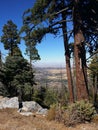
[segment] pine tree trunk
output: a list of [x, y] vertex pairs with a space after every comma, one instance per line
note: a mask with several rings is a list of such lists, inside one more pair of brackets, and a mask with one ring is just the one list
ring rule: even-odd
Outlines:
[[66, 55], [65, 53], [66, 64], [66, 68], [68, 81], [68, 85], [70, 97], [70, 102], [74, 102], [74, 98], [73, 87], [72, 75], [71, 71], [70, 60], [70, 56], [68, 55], [68, 51]]
[[[62, 25], [63, 27], [62, 28], [63, 34], [64, 44], [65, 54], [66, 68], [67, 73], [68, 83], [69, 94], [70, 102], [74, 102], [74, 98], [73, 87], [72, 75], [71, 70], [70, 60], [70, 56], [68, 43], [67, 32], [67, 28], [66, 23], [65, 21]], [[62, 17], [64, 21], [66, 18], [66, 14], [64, 13], [62, 13]]]
[[74, 40], [75, 38], [74, 49], [75, 60], [76, 72], [76, 82], [77, 96], [77, 100], [86, 99], [88, 99], [88, 95], [87, 82], [87, 78], [86, 63], [86, 56], [85, 58], [86, 51], [85, 53], [84, 38], [83, 33], [81, 27], [82, 20], [81, 19], [79, 11], [80, 10], [78, 6], [79, 2], [79, 0], [75, 0], [74, 3], [74, 10], [73, 14], [74, 22]]

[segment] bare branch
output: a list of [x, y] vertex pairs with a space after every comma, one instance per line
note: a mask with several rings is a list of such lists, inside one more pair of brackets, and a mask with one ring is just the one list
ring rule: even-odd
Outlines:
[[70, 35], [68, 37], [68, 42], [73, 33], [73, 30], [71, 30]]
[[70, 19], [68, 20], [62, 20], [55, 23], [50, 26], [51, 27], [55, 26], [55, 25], [64, 23], [65, 22], [70, 22], [74, 19]]
[[94, 71], [94, 70], [87, 66], [86, 65], [87, 69], [88, 69], [95, 73], [96, 75], [98, 72]]
[[[69, 33], [71, 33], [72, 36], [73, 30], [71, 30], [65, 33], [64, 34], [64, 35]], [[59, 36], [62, 37], [63, 35]]]
[[65, 11], [69, 9], [69, 7], [67, 7], [63, 9], [51, 15], [51, 16], [54, 15], [60, 14], [60, 13]]
[[93, 51], [93, 54], [89, 56], [86, 60], [87, 61], [93, 56], [98, 53], [98, 51], [97, 49], [94, 53]]

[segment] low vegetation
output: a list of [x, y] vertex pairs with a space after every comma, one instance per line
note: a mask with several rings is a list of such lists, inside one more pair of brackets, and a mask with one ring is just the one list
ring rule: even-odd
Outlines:
[[69, 105], [65, 107], [60, 106], [56, 107], [58, 106], [52, 106], [49, 111], [47, 117], [48, 120], [55, 120], [61, 122], [62, 122], [67, 126], [72, 126], [80, 123], [91, 122], [93, 120], [97, 120], [97, 116], [94, 116], [96, 113], [94, 106], [86, 100], [80, 100], [82, 101], [78, 101], [74, 103], [70, 104]]
[[16, 109], [2, 109], [4, 110], [0, 110], [0, 130], [85, 130], [83, 129], [88, 130], [98, 130], [98, 125], [93, 123], [80, 124], [76, 126], [72, 127], [67, 127], [61, 123], [59, 123], [55, 121], [51, 120], [53, 121], [49, 121], [46, 119], [47, 118], [39, 115], [33, 116], [23, 116], [18, 113]]

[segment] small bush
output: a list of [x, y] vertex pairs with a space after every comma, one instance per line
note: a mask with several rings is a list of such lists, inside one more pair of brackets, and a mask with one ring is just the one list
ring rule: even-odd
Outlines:
[[69, 105], [67, 109], [64, 113], [62, 117], [65, 125], [74, 125], [78, 123], [82, 123], [86, 121], [91, 121], [91, 118], [92, 120], [94, 113], [95, 115], [95, 109], [92, 104], [87, 101], [81, 100], [82, 101], [77, 101], [77, 102], [70, 105]]
[[47, 120], [52, 121], [50, 120], [55, 120], [56, 113], [56, 109], [55, 105], [52, 105], [49, 110], [47, 116]]
[[61, 104], [57, 104], [56, 111], [56, 115], [55, 120], [59, 122], [63, 122], [63, 118], [62, 118], [64, 111], [63, 105], [62, 107]]

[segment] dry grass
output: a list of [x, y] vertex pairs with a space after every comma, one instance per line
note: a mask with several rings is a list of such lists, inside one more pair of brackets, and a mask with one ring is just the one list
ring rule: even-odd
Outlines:
[[48, 112], [47, 117], [46, 115], [47, 120], [51, 121], [54, 120], [55, 120], [56, 112], [55, 107], [51, 107], [51, 108]]
[[4, 110], [0, 110], [0, 130], [98, 130], [98, 125], [92, 123], [90, 124], [85, 124], [79, 125], [74, 128], [70, 127], [68, 128], [63, 125], [53, 121], [47, 121], [46, 118], [40, 115], [25, 117], [27, 116], [23, 116], [18, 113], [16, 109], [2, 109]]
[[97, 125], [98, 123], [98, 115], [97, 115], [93, 118], [92, 122], [96, 123]]

